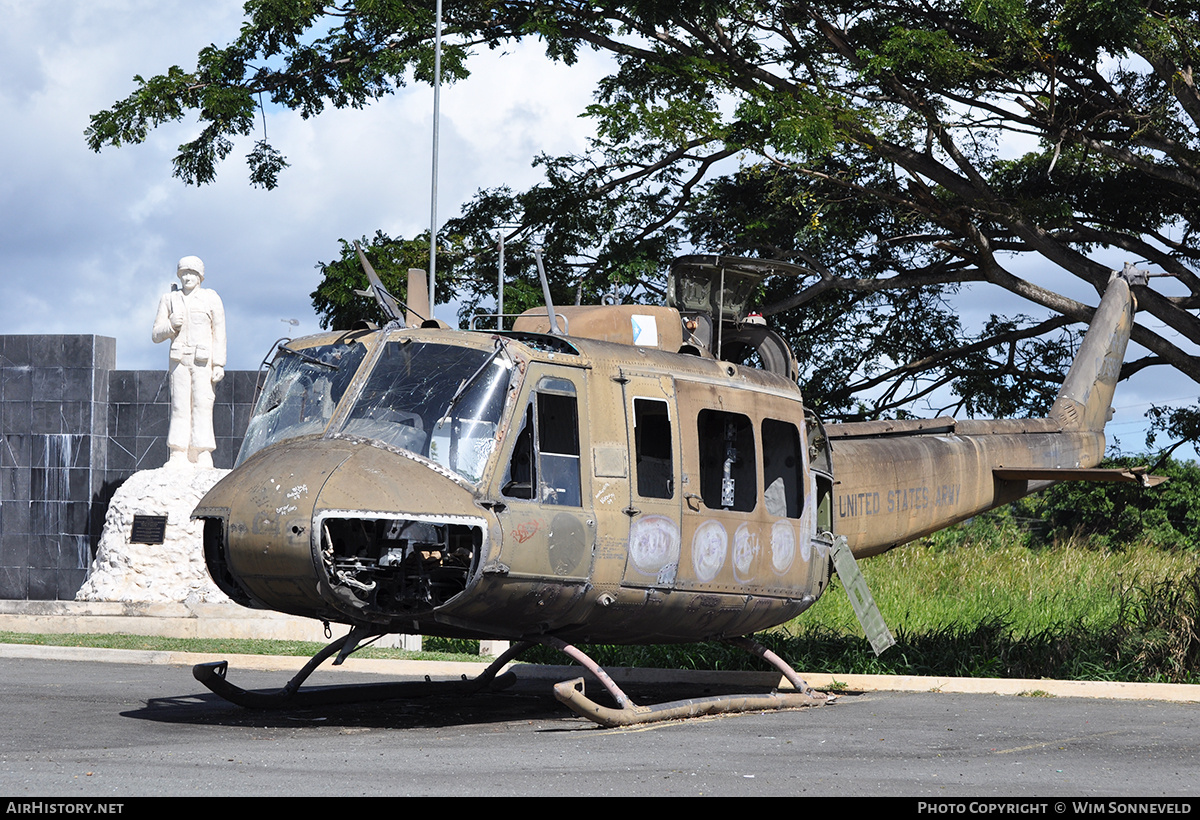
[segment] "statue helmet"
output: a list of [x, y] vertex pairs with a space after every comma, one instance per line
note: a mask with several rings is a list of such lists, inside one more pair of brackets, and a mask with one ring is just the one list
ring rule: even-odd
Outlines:
[[177, 268], [177, 276], [182, 274], [185, 271], [192, 271], [198, 274], [202, 281], [205, 276], [205, 270], [203, 261], [195, 256], [186, 256], [179, 260]]

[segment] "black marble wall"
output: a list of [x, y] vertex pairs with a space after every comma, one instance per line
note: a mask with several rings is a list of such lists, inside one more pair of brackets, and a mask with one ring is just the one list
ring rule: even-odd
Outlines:
[[[86, 336], [0, 336], [0, 599], [71, 600], [82, 584], [99, 540], [108, 501], [122, 481], [136, 471], [161, 467], [168, 457], [166, 438], [169, 409], [167, 371], [117, 371], [114, 338]], [[218, 444], [213, 456], [216, 467], [231, 468], [248, 422], [254, 396], [256, 373], [230, 370], [218, 385], [213, 419]]]

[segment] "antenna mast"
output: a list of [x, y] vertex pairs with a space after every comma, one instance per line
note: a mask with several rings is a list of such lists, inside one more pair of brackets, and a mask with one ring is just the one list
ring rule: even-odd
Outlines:
[[433, 127], [432, 142], [431, 179], [430, 249], [428, 279], [429, 318], [433, 318], [435, 301], [436, 244], [437, 226], [438, 149], [439, 145], [441, 49], [442, 33], [442, 0], [437, 0], [436, 5], [434, 84]]

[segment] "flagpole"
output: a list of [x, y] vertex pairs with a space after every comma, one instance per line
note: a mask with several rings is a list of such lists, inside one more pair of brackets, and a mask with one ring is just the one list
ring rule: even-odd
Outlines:
[[442, 38], [442, 0], [437, 0], [436, 5], [433, 125], [431, 175], [430, 250], [428, 279], [429, 319], [434, 317], [435, 293], [437, 217], [438, 162], [440, 106], [441, 42]]

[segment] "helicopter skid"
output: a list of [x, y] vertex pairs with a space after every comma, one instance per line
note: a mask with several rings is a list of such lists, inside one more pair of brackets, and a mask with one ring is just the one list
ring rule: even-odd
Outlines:
[[627, 700], [622, 708], [605, 707], [593, 701], [584, 694], [584, 679], [581, 677], [554, 685], [555, 698], [579, 715], [608, 728], [716, 714], [780, 710], [823, 705], [832, 701], [831, 697], [813, 691], [788, 693], [774, 692], [764, 694], [719, 696], [681, 700], [652, 705], [637, 705]]
[[764, 659], [779, 669], [796, 691], [789, 693], [773, 692], [765, 694], [732, 695], [680, 700], [647, 706], [635, 704], [597, 663], [578, 648], [548, 635], [542, 642], [564, 653], [583, 666], [601, 683], [618, 704], [617, 708], [604, 707], [586, 697], [583, 677], [557, 683], [554, 687], [555, 697], [574, 712], [605, 727], [616, 727], [706, 715], [779, 710], [824, 705], [833, 701], [834, 697], [813, 690], [776, 654], [748, 637], [726, 639], [727, 643]]
[[236, 705], [253, 709], [275, 709], [299, 706], [328, 705], [380, 701], [437, 694], [474, 694], [485, 689], [498, 690], [507, 688], [515, 683], [516, 677], [511, 671], [497, 676], [498, 671], [529, 645], [518, 645], [498, 658], [474, 679], [462, 676], [461, 680], [432, 681], [428, 677], [423, 681], [403, 681], [323, 687], [301, 691], [300, 686], [324, 660], [340, 649], [345, 642], [345, 638], [335, 641], [315, 655], [304, 668], [281, 689], [274, 691], [248, 691], [227, 681], [228, 661], [221, 661], [199, 664], [193, 666], [193, 676], [215, 694]]

